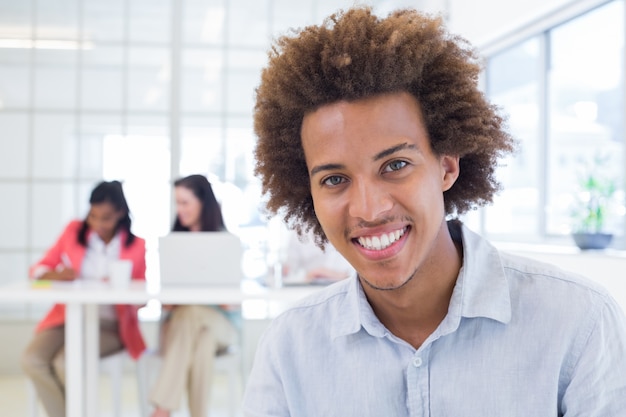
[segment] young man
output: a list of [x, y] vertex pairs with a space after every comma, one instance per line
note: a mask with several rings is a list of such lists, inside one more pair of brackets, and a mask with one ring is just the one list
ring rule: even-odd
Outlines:
[[626, 410], [626, 331], [624, 315], [611, 297], [601, 288], [582, 278], [547, 265], [501, 253], [454, 218], [472, 208], [490, 202], [499, 185], [493, 176], [498, 158], [513, 150], [513, 139], [503, 130], [503, 120], [476, 87], [480, 59], [462, 39], [447, 34], [439, 21], [407, 9], [377, 18], [369, 8], [355, 8], [332, 16], [322, 26], [305, 28], [296, 35], [278, 39], [258, 89], [255, 116], [257, 171], [261, 176], [270, 211], [284, 213], [285, 220], [300, 232], [312, 229], [320, 246], [329, 240], [352, 265], [359, 275], [326, 288], [274, 320], [260, 342], [244, 398], [245, 417], [393, 416], [481, 417], [492, 416], [618, 416]]

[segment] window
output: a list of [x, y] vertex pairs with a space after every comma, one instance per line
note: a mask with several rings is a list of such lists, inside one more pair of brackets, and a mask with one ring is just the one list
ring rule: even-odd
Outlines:
[[494, 205], [486, 208], [485, 223], [486, 232], [493, 235], [498, 234], [505, 236], [521, 236], [531, 237], [539, 233], [539, 211], [541, 180], [539, 165], [540, 145], [540, 117], [542, 110], [540, 103], [541, 71], [540, 38], [533, 38], [490, 58], [487, 70], [489, 74], [487, 88], [490, 98], [508, 112], [508, 125], [510, 132], [518, 141], [518, 153], [504, 161], [496, 174], [503, 186], [503, 192], [495, 198]]
[[624, 75], [624, 0], [615, 0], [573, 18], [564, 23], [489, 56], [486, 74], [487, 95], [508, 114], [510, 131], [519, 142], [519, 153], [506, 162], [498, 174], [506, 190], [496, 198], [494, 206], [484, 209], [483, 231], [493, 237], [531, 241], [557, 241], [571, 243], [568, 236], [572, 231], [572, 213], [580, 172], [596, 158], [603, 159], [605, 174], [616, 182], [617, 190], [610, 204], [606, 229], [616, 235], [613, 246], [624, 248], [624, 177], [625, 132]]

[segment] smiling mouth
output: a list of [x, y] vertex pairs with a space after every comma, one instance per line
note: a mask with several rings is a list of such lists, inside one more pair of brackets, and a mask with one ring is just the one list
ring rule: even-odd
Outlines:
[[356, 239], [359, 244], [366, 249], [371, 250], [381, 250], [385, 249], [390, 246], [401, 238], [405, 234], [409, 227], [405, 227], [401, 229], [379, 235], [373, 236], [366, 236], [360, 237]]

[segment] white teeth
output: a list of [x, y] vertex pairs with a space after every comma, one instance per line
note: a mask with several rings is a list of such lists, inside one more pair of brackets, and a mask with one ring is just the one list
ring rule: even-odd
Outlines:
[[359, 237], [358, 241], [364, 248], [372, 250], [380, 250], [384, 249], [388, 247], [400, 238], [404, 233], [406, 229], [400, 229], [393, 232], [388, 233], [377, 236]]

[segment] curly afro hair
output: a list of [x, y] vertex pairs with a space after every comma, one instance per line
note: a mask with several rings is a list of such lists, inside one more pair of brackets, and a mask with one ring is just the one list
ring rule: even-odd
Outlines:
[[317, 243], [322, 247], [327, 240], [314, 212], [309, 180], [300, 134], [303, 117], [321, 106], [343, 100], [351, 101], [382, 94], [405, 91], [413, 95], [421, 105], [432, 148], [436, 155], [458, 155], [460, 159], [460, 174], [453, 187], [444, 193], [446, 215], [457, 215], [490, 202], [500, 186], [494, 176], [498, 159], [514, 150], [515, 141], [504, 129], [505, 121], [496, 107], [488, 102], [477, 86], [481, 65], [477, 54], [464, 39], [446, 33], [440, 18], [429, 17], [411, 9], [396, 10], [384, 18], [377, 17], [370, 7], [356, 7], [330, 15], [321, 26], [309, 26], [279, 37], [268, 54], [269, 62], [262, 72], [260, 84], [256, 90], [254, 127], [258, 140], [255, 150], [256, 164], [255, 173], [261, 177], [263, 194], [268, 196], [267, 208], [271, 214], [280, 213], [288, 225], [300, 234], [312, 229]]

